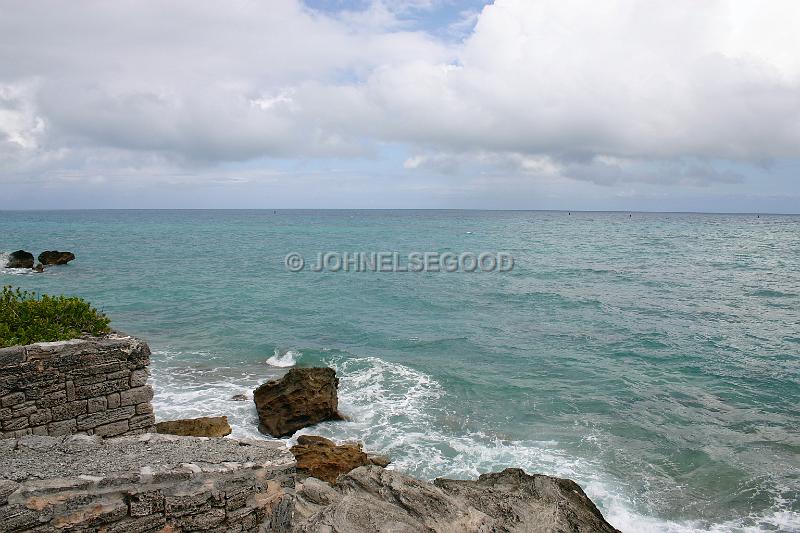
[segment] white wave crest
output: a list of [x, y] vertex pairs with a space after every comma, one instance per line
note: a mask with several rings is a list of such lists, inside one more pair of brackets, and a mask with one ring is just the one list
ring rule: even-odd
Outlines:
[[302, 355], [300, 351], [288, 350], [282, 351], [276, 348], [273, 355], [266, 360], [266, 363], [272, 366], [284, 368], [295, 366], [297, 361]]

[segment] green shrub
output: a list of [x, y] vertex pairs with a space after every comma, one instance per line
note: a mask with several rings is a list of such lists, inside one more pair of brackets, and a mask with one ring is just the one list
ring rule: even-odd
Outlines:
[[99, 335], [110, 331], [109, 326], [110, 319], [82, 299], [77, 297], [39, 295], [7, 286], [2, 289], [0, 300], [0, 347], [72, 339], [86, 334]]

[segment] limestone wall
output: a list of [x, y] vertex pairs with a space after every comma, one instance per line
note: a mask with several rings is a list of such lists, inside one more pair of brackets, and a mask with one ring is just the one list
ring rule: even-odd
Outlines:
[[147, 384], [150, 350], [146, 343], [136, 338], [119, 334], [111, 334], [104, 337], [27, 345], [0, 349], [0, 438], [15, 438], [27, 435], [47, 435], [54, 436], [81, 433], [106, 437], [144, 433], [153, 429], [152, 388]]
[[0, 453], [5, 458], [0, 464], [0, 532], [25, 531], [162, 532], [205, 531], [290, 531], [295, 479], [294, 459], [283, 443], [274, 441], [241, 441], [151, 434], [105, 439], [94, 436], [41, 437], [31, 436], [0, 441]]

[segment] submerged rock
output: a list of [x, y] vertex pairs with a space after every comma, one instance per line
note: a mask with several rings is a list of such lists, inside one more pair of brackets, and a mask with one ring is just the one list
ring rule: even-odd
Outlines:
[[8, 268], [33, 268], [34, 264], [34, 257], [32, 253], [22, 250], [14, 251], [9, 255], [6, 266]]
[[53, 251], [44, 251], [38, 255], [38, 261], [44, 265], [63, 265], [75, 259], [75, 255], [71, 252]]
[[333, 441], [320, 436], [308, 435], [301, 435], [298, 439], [297, 444], [290, 449], [297, 462], [297, 473], [302, 477], [314, 477], [330, 483], [335, 483], [337, 477], [358, 467], [371, 464], [369, 456], [363, 452], [361, 443], [345, 443], [337, 446]]
[[38, 273], [44, 272], [44, 267], [41, 263], [37, 263], [33, 268], [34, 271]]
[[485, 474], [475, 481], [461, 481], [438, 479], [433, 483], [423, 482], [400, 473], [375, 466], [364, 466], [340, 476], [335, 487], [312, 477], [296, 484], [295, 521], [294, 530], [298, 532], [326, 531], [355, 533], [381, 531], [489, 532], [498, 531], [540, 533], [620, 533], [608, 523], [578, 485], [570, 480], [541, 475], [528, 475], [518, 469], [507, 469], [499, 473]]
[[292, 368], [280, 379], [270, 381], [258, 387], [254, 392], [253, 398], [259, 415], [259, 431], [275, 437], [289, 436], [298, 430], [326, 420], [341, 420], [338, 410], [338, 398], [337, 393], [338, 381], [332, 368]]
[[170, 434], [184, 436], [207, 437], [223, 437], [229, 435], [232, 431], [226, 416], [219, 416], [217, 417], [203, 417], [191, 419], [184, 419], [161, 422], [156, 424], [156, 432], [163, 434]]
[[236, 394], [231, 397], [230, 400], [235, 401], [246, 401], [248, 398], [246, 394]]

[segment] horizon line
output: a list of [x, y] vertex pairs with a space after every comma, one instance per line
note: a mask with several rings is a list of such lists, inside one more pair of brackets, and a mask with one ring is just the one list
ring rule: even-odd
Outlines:
[[277, 211], [400, 211], [464, 211], [487, 212], [539, 212], [562, 213], [616, 213], [639, 214], [686, 214], [709, 215], [737, 215], [800, 216], [800, 212], [788, 213], [757, 211], [667, 211], [643, 210], [604, 210], [570, 209], [514, 209], [492, 208], [304, 208], [300, 207], [284, 208], [263, 208], [237, 207], [215, 208], [178, 208], [162, 207], [160, 208], [69, 208], [47, 209], [36, 208], [10, 209], [0, 208], [0, 212], [59, 212], [82, 211]]

